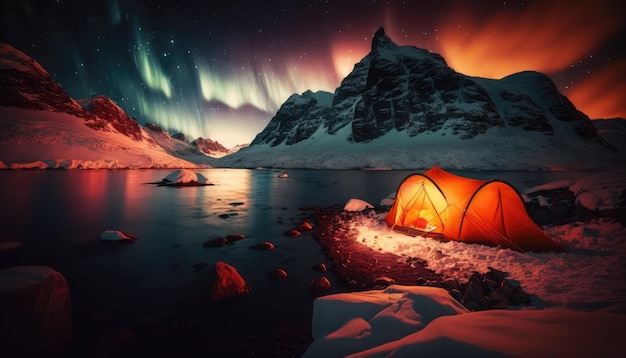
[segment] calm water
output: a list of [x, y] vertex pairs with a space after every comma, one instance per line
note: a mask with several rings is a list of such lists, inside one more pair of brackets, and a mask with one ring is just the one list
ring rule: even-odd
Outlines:
[[[310, 267], [325, 260], [320, 247], [308, 234], [298, 238], [288, 238], [283, 235], [307, 214], [300, 207], [342, 205], [350, 198], [359, 198], [375, 204], [395, 190], [410, 171], [338, 171], [288, 170], [289, 178], [278, 178], [278, 171], [208, 169], [198, 171], [208, 178], [215, 186], [177, 188], [159, 187], [145, 183], [159, 181], [172, 170], [74, 171], [0, 171], [0, 190], [2, 205], [0, 241], [18, 241], [24, 243], [14, 263], [28, 265], [48, 265], [63, 273], [67, 279], [77, 313], [92, 314], [96, 311], [131, 320], [161, 319], [173, 315], [197, 314], [180, 305], [180, 294], [196, 274], [191, 265], [201, 262], [209, 263], [224, 261], [234, 266], [253, 288], [252, 295], [227, 307], [246, 319], [254, 316], [260, 321], [280, 318], [296, 321], [310, 321], [312, 299], [308, 293], [308, 283], [319, 274]], [[582, 173], [488, 173], [464, 173], [479, 179], [498, 178], [507, 180], [519, 189], [560, 179], [581, 177]], [[108, 229], [120, 230], [141, 237], [132, 244], [101, 242], [98, 238], [101, 232]], [[203, 248], [202, 244], [211, 239], [235, 233], [247, 235], [245, 240], [219, 248]], [[288, 271], [289, 279], [281, 282], [268, 279], [265, 274], [276, 267]], [[278, 247], [272, 251], [252, 251], [248, 246], [269, 240]], [[225, 220], [219, 214], [231, 214]], [[338, 284], [334, 292], [342, 291]], [[334, 282], [332, 274], [327, 275]]]

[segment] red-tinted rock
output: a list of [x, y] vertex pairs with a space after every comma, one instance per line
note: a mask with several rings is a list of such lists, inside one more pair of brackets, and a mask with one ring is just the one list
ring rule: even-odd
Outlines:
[[209, 299], [212, 301], [218, 301], [240, 297], [244, 296], [249, 294], [251, 290], [250, 286], [243, 278], [234, 267], [223, 262], [216, 262], [211, 269], [211, 279], [209, 283], [210, 291]]
[[314, 271], [323, 272], [327, 271], [327, 268], [325, 264], [324, 263], [320, 263], [318, 264], [317, 264], [312, 267]]
[[271, 250], [275, 249], [275, 247], [271, 242], [265, 241], [267, 242], [264, 242], [251, 246], [252, 249], [261, 250]]
[[305, 221], [303, 221], [295, 227], [294, 226], [294, 230], [299, 232], [301, 233], [307, 231], [312, 230], [312, 226], [307, 222]]
[[277, 269], [270, 271], [267, 275], [269, 278], [279, 280], [283, 280], [287, 279], [288, 276], [286, 271], [282, 269]]
[[61, 353], [67, 342], [71, 339], [73, 331], [72, 323], [71, 302], [68, 286], [66, 281], [62, 274], [46, 266], [17, 266], [0, 270], [0, 345], [3, 356], [55, 356]]
[[318, 296], [322, 294], [330, 289], [331, 285], [330, 281], [325, 277], [324, 276], [320, 276], [311, 281], [309, 288], [310, 293], [314, 296]]
[[297, 230], [293, 229], [292, 230], [288, 230], [285, 234], [286, 236], [291, 237], [297, 237], [301, 235], [301, 232]]
[[225, 238], [228, 242], [232, 242], [241, 240], [245, 238], [245, 235], [241, 234], [229, 234], [231, 235], [227, 235]]

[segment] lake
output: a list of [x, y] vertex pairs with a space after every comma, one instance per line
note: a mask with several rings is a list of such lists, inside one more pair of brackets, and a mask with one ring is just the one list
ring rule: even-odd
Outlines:
[[[75, 317], [91, 319], [138, 322], [159, 321], [178, 316], [188, 320], [235, 316], [241, 319], [229, 319], [233, 331], [245, 324], [261, 327], [271, 321], [310, 322], [313, 300], [308, 291], [309, 282], [320, 274], [310, 267], [326, 261], [318, 243], [308, 234], [293, 239], [283, 234], [308, 215], [302, 207], [343, 205], [351, 198], [357, 198], [376, 204], [396, 190], [400, 183], [411, 171], [305, 170], [286, 170], [289, 178], [280, 178], [277, 170], [207, 169], [198, 171], [216, 185], [200, 187], [159, 187], [147, 183], [159, 181], [173, 170], [46, 170], [0, 171], [0, 190], [3, 212], [0, 218], [2, 233], [1, 241], [20, 241], [23, 245], [13, 264], [50, 266], [63, 274], [67, 279], [72, 297]], [[181, 294], [196, 274], [193, 264], [211, 263], [222, 261], [234, 266], [252, 287], [252, 294], [246, 298], [219, 306], [219, 311], [204, 312], [181, 304]], [[587, 173], [455, 172], [459, 174], [481, 179], [497, 178], [509, 181], [519, 190], [535, 185], [562, 179], [576, 179]], [[109, 228], [139, 236], [138, 240], [130, 244], [99, 241], [99, 234]], [[218, 248], [203, 248], [203, 242], [222, 236], [243, 233], [247, 239]], [[284, 281], [270, 280], [265, 274], [276, 268], [285, 269], [290, 277]], [[251, 250], [249, 246], [268, 240], [277, 245], [274, 251]], [[326, 275], [333, 284], [332, 292], [344, 291], [328, 271]]]

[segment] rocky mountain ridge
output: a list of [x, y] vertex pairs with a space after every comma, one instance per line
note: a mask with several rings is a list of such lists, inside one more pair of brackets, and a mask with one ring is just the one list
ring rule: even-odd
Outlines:
[[[91, 167], [132, 166], [182, 167], [207, 166], [212, 159], [207, 156], [218, 157], [228, 154], [229, 150], [209, 139], [200, 138], [190, 143], [183, 134], [171, 135], [155, 124], [147, 123], [145, 127], [132, 118], [109, 97], [99, 95], [83, 99], [72, 99], [39, 63], [8, 44], [0, 44], [0, 109], [2, 116], [0, 123], [0, 139], [8, 149], [4, 151], [7, 155], [0, 159], [4, 161], [21, 161], [19, 152], [32, 152], [36, 147], [56, 145], [55, 149], [49, 152], [64, 156], [63, 160], [48, 157], [47, 161], [52, 167], [78, 165]], [[121, 163], [116, 159], [127, 156], [125, 150], [132, 152], [135, 164]], [[75, 154], [90, 157], [83, 165], [81, 159], [74, 158]], [[61, 151], [59, 142], [73, 150]], [[40, 153], [39, 161], [51, 153]], [[35, 159], [35, 153], [24, 156]], [[107, 159], [93, 159], [99, 156]], [[85, 127], [77, 125], [81, 121]], [[28, 145], [33, 148], [26, 148], [22, 145]], [[19, 147], [13, 148], [11, 142]]]
[[435, 133], [455, 136], [461, 139], [470, 139], [486, 133], [490, 128], [519, 128], [525, 131], [542, 133], [546, 135], [570, 135], [605, 146], [609, 146], [597, 133], [590, 120], [585, 114], [577, 110], [567, 98], [560, 93], [552, 81], [541, 73], [528, 71], [511, 75], [500, 80], [493, 80], [471, 77], [455, 72], [440, 55], [417, 47], [396, 45], [380, 27], [373, 39], [371, 52], [358, 63], [333, 94], [325, 92], [306, 92], [301, 95], [292, 95], [283, 105], [269, 124], [254, 140], [251, 145], [268, 144], [273, 146], [283, 143], [290, 145], [309, 138], [319, 130], [328, 135], [335, 135], [339, 130], [348, 127], [350, 133], [346, 140], [352, 143], [369, 142], [392, 131], [404, 132], [418, 141], [420, 134]]

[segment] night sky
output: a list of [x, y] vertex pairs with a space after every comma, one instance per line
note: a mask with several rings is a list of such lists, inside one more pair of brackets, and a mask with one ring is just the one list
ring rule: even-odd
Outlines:
[[3, 1], [0, 6], [0, 39], [34, 58], [76, 99], [100, 93], [109, 96], [142, 124], [149, 121], [171, 130], [180, 130], [192, 139], [200, 136], [216, 140], [228, 147], [249, 142], [262, 130], [283, 102], [292, 94], [312, 90], [334, 91], [356, 63], [369, 52], [372, 35], [381, 24], [395, 42], [427, 49], [441, 54], [453, 69], [466, 75], [499, 78], [522, 70], [535, 70], [548, 74], [577, 107], [592, 118], [626, 117], [626, 7], [621, 0], [509, 1], [252, 1], [229, 0], [217, 1], [128, 1], [120, 0], [98, 1]]

